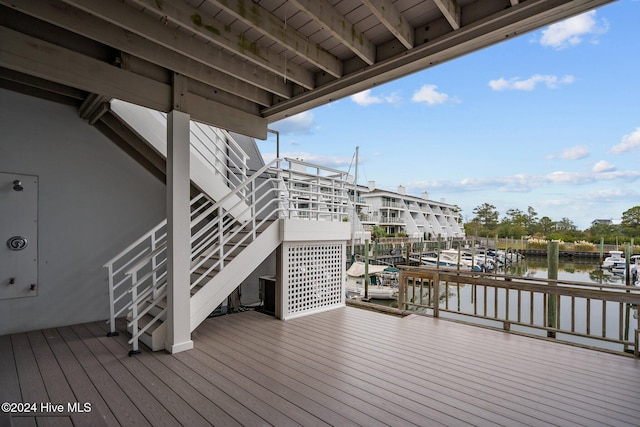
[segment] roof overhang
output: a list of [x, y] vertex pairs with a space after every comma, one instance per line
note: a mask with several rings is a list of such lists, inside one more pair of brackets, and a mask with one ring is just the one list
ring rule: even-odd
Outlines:
[[262, 139], [266, 138], [268, 124], [424, 69], [606, 4], [611, 0], [185, 0], [0, 0], [0, 86], [73, 102], [115, 98], [165, 112], [175, 109], [189, 113], [194, 120]]

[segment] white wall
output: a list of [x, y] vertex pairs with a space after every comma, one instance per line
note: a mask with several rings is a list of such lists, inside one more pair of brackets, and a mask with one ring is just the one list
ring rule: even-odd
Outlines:
[[[80, 119], [74, 108], [0, 89], [0, 172], [37, 175], [39, 179], [38, 222], [38, 296], [34, 297], [0, 300], [0, 335], [11, 333], [106, 319], [108, 315], [107, 273], [101, 266], [129, 243], [165, 217], [165, 186], [134, 161], [93, 127]], [[0, 271], [0, 277], [10, 276], [10, 272]]]

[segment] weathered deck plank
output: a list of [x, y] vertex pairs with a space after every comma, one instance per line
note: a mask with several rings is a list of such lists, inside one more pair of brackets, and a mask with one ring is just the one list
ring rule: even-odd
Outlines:
[[637, 426], [640, 415], [640, 360], [425, 317], [413, 316], [398, 318], [348, 307], [284, 322], [253, 311], [206, 320], [194, 333], [195, 350], [173, 355], [145, 350], [138, 357], [128, 358], [127, 335], [107, 338], [105, 324], [95, 323], [0, 337], [0, 395], [5, 401], [68, 402], [91, 402], [92, 412], [52, 417], [45, 413], [32, 417], [13, 417], [14, 425], [172, 425], [215, 426], [264, 425], [345, 425], [548, 426]]

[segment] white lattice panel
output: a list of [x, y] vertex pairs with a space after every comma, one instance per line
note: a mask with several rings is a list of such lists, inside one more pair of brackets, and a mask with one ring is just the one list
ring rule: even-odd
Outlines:
[[344, 288], [345, 242], [335, 242], [323, 243], [315, 242], [313, 243], [283, 244], [283, 272], [285, 277], [283, 289], [283, 319], [295, 317], [344, 305]]

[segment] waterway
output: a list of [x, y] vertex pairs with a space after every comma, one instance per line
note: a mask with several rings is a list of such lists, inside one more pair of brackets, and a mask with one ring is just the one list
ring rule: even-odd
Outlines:
[[[455, 311], [473, 313], [474, 309], [479, 313], [487, 312], [491, 318], [494, 312], [494, 290], [490, 288], [486, 290], [487, 296], [483, 295], [484, 287], [477, 287], [478, 296], [473, 294], [473, 287], [468, 285], [448, 286], [446, 294], [441, 294], [440, 301], [441, 310], [446, 307]], [[599, 268], [596, 260], [566, 260], [560, 260], [558, 271], [558, 280], [597, 284], [605, 286], [624, 285], [624, 277]], [[576, 314], [574, 321], [575, 330], [579, 333], [587, 333], [589, 329], [593, 331], [602, 327], [602, 302], [593, 300], [588, 308], [585, 300], [576, 300], [575, 306]], [[519, 277], [540, 278], [548, 278], [547, 258], [528, 258], [501, 271], [500, 273]], [[620, 304], [611, 302], [607, 304], [605, 325], [607, 336], [616, 338], [620, 333]], [[561, 310], [559, 322], [560, 329], [569, 330], [571, 326], [571, 298], [562, 296], [560, 302]], [[533, 324], [543, 324], [543, 294], [535, 294], [533, 302]], [[517, 312], [517, 302], [516, 291], [510, 291], [509, 319]], [[499, 291], [498, 296], [498, 318], [505, 318], [504, 291]], [[637, 321], [637, 308], [633, 307], [628, 314], [624, 314], [624, 323]], [[394, 307], [398, 306], [397, 301], [372, 300], [373, 303]], [[523, 293], [521, 303], [523, 307], [529, 307], [529, 293]], [[591, 340], [571, 337], [567, 340], [589, 345]], [[522, 318], [523, 323], [529, 322], [530, 311], [523, 309]], [[491, 321], [475, 318], [473, 322], [494, 326]], [[619, 351], [619, 346], [604, 343], [603, 347]], [[529, 333], [544, 335], [544, 331], [532, 331], [528, 328], [523, 328]], [[446, 317], [458, 318], [458, 315], [440, 314]], [[514, 326], [514, 330], [518, 330], [519, 326]], [[590, 319], [586, 321], [588, 312]]]

